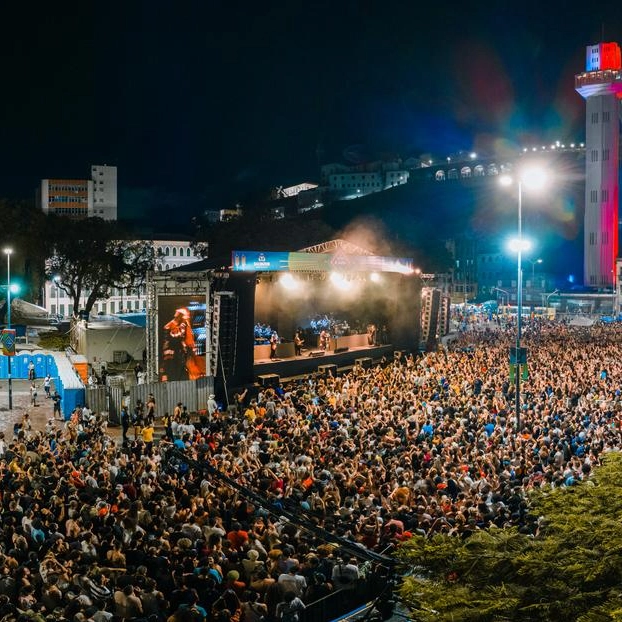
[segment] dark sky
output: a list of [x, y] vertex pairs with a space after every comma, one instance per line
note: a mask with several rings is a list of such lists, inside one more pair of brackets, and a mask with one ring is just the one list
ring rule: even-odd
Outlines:
[[257, 186], [294, 183], [318, 178], [318, 162], [338, 159], [350, 144], [369, 157], [384, 152], [446, 154], [460, 149], [490, 151], [530, 140], [583, 140], [583, 103], [573, 89], [573, 74], [583, 70], [585, 46], [603, 39], [622, 41], [622, 7], [621, 3], [533, 2], [385, 2], [322, 0], [311, 2], [218, 2], [213, 0], [96, 2], [69, 0], [65, 2], [20, 2], [5, 8], [0, 27], [2, 94], [0, 101], [0, 196], [31, 197], [40, 177], [86, 177], [91, 163], [117, 164], [122, 195], [130, 203], [165, 196], [191, 213], [214, 206], [215, 202]]

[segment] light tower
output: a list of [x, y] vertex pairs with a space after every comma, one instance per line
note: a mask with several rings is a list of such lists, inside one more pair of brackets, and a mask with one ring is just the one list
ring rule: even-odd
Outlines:
[[584, 284], [593, 287], [610, 287], [614, 286], [615, 263], [618, 253], [619, 136], [620, 110], [619, 100], [622, 96], [622, 70], [620, 48], [617, 43], [599, 43], [586, 47], [586, 70], [575, 76], [575, 88], [586, 101], [586, 176], [584, 232]]

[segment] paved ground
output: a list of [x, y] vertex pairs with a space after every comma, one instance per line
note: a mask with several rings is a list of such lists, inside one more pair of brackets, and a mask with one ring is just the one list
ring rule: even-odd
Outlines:
[[[8, 380], [0, 380], [0, 432], [4, 432], [5, 438], [9, 441], [13, 439], [13, 427], [15, 423], [21, 422], [25, 413], [29, 414], [33, 430], [44, 430], [46, 422], [53, 417], [53, 403], [51, 399], [46, 399], [42, 379], [35, 381], [38, 395], [36, 405], [31, 405], [30, 386], [30, 381], [21, 379], [12, 379], [12, 387], [13, 409], [9, 411], [9, 397]], [[121, 427], [109, 427], [109, 434], [116, 439], [121, 440]], [[57, 426], [63, 426], [62, 421], [57, 420]], [[54, 389], [52, 384], [52, 394]]]

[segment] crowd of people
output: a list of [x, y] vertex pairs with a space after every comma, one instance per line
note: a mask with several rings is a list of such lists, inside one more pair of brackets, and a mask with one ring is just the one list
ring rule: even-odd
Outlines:
[[[332, 593], [351, 594], [366, 570], [358, 558], [321, 535], [326, 531], [369, 551], [386, 552], [416, 534], [426, 537], [440, 532], [464, 539], [478, 529], [515, 525], [525, 532], [536, 532], [537, 520], [529, 514], [528, 491], [533, 488], [571, 486], [588, 477], [605, 452], [620, 450], [622, 407], [622, 329], [616, 325], [579, 328], [536, 320], [525, 329], [529, 373], [522, 383], [520, 428], [516, 427], [514, 385], [509, 378], [508, 352], [515, 334], [488, 323], [472, 327], [448, 347], [417, 357], [400, 357], [368, 370], [358, 367], [341, 375], [309, 377], [266, 390], [237, 392], [228, 408], [220, 410], [213, 399], [207, 412], [192, 417], [179, 405], [173, 413], [162, 413], [151, 397], [132, 431], [129, 420], [122, 443], [114, 442], [97, 416], [76, 412], [66, 424], [35, 431], [23, 425], [13, 440], [0, 439], [0, 620], [57, 620], [105, 622], [112, 619], [181, 622], [200, 620], [298, 620], [304, 608]], [[282, 515], [291, 509], [318, 529], [309, 530]], [[206, 464], [235, 481], [236, 487], [194, 465]], [[164, 421], [164, 437], [154, 446], [153, 427]], [[184, 453], [188, 462], [168, 460], [171, 446]], [[260, 504], [239, 491], [248, 490], [266, 501]], [[151, 428], [150, 441], [142, 437], [146, 427]]]

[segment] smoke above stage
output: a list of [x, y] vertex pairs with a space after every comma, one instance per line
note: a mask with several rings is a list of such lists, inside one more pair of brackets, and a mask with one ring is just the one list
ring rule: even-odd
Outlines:
[[281, 273], [263, 274], [257, 277], [255, 296], [255, 325], [264, 327], [264, 332], [276, 331], [281, 339], [292, 340], [297, 329], [302, 329], [306, 334], [306, 343], [327, 327], [334, 336], [365, 333], [370, 325], [374, 325], [389, 338], [397, 309], [395, 303], [403, 297], [405, 276], [388, 273], [351, 273], [337, 272], [297, 274]]

